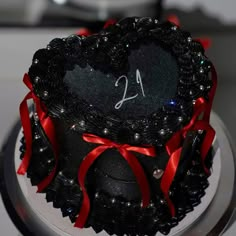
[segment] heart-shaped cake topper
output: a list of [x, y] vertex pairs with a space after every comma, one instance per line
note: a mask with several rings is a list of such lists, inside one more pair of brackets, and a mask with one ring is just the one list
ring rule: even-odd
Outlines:
[[211, 64], [205, 56], [201, 44], [193, 40], [190, 35], [169, 22], [161, 23], [154, 19], [148, 18], [128, 18], [108, 27], [97, 34], [86, 37], [75, 35], [65, 38], [52, 40], [46, 49], [41, 49], [35, 53], [29, 73], [35, 92], [46, 105], [51, 116], [61, 119], [65, 119], [69, 127], [81, 133], [85, 131], [109, 137], [119, 142], [126, 142], [134, 144], [143, 143], [161, 146], [168, 140], [174, 131], [179, 129], [188, 122], [192, 114], [193, 103], [198, 97], [206, 97], [212, 83], [208, 76]]

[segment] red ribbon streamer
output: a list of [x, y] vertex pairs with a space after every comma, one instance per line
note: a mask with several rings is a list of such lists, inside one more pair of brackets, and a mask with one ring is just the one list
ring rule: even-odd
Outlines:
[[201, 38], [195, 39], [196, 41], [200, 42], [203, 47], [205, 50], [210, 48], [212, 44], [212, 40], [210, 38], [206, 37], [205, 38]]
[[145, 207], [149, 205], [150, 197], [150, 193], [148, 181], [141, 165], [135, 156], [132, 152], [140, 153], [147, 156], [154, 157], [156, 156], [154, 147], [141, 147], [131, 146], [127, 144], [118, 144], [107, 139], [91, 134], [83, 134], [83, 138], [86, 142], [99, 144], [101, 145], [92, 150], [84, 159], [80, 166], [78, 173], [78, 181], [82, 190], [83, 194], [83, 200], [79, 215], [75, 223], [75, 227], [83, 228], [86, 222], [90, 209], [90, 204], [89, 197], [86, 190], [85, 185], [85, 179], [88, 171], [91, 166], [94, 162], [102, 153], [108, 149], [112, 148], [116, 148], [127, 162], [130, 166], [135, 176], [140, 187], [142, 198], [142, 206]]
[[26, 145], [26, 150], [19, 168], [18, 167], [17, 173], [23, 175], [25, 174], [29, 166], [30, 161], [32, 153], [32, 134], [31, 123], [27, 101], [32, 98], [36, 107], [36, 112], [39, 118], [40, 123], [48, 139], [52, 146], [54, 152], [55, 162], [55, 166], [51, 173], [42, 181], [38, 185], [38, 192], [40, 192], [50, 184], [55, 175], [57, 167], [58, 159], [57, 161], [58, 151], [54, 126], [52, 119], [45, 113], [45, 108], [38, 97], [34, 94], [32, 85], [29, 78], [28, 74], [25, 74], [23, 80], [23, 81], [30, 91], [25, 97], [20, 105], [20, 114]]
[[92, 33], [89, 29], [85, 28], [81, 28], [75, 33], [80, 36], [85, 36], [86, 37], [92, 34]]
[[172, 15], [168, 15], [167, 20], [173, 23], [177, 26], [180, 26], [180, 21], [177, 15], [171, 14]]
[[105, 29], [111, 25], [113, 25], [118, 21], [115, 19], [109, 19], [109, 21], [108, 19], [103, 27], [103, 29]]
[[[174, 179], [179, 163], [181, 155], [182, 149], [182, 143], [185, 137], [187, 132], [191, 130], [201, 130], [205, 131], [205, 135], [203, 141], [200, 152], [201, 156], [202, 164], [205, 171], [208, 175], [210, 174], [209, 170], [205, 167], [205, 159], [210, 149], [215, 136], [215, 132], [213, 128], [209, 125], [210, 114], [215, 93], [217, 84], [217, 75], [214, 67], [212, 64], [212, 77], [213, 85], [208, 95], [209, 102], [207, 102], [202, 98], [197, 99], [194, 108], [194, 114], [188, 125], [187, 125], [182, 129], [173, 135], [171, 139], [166, 143], [166, 149], [170, 157], [165, 169], [161, 182], [160, 186], [169, 207], [171, 215], [174, 216], [175, 214], [175, 208], [172, 202], [169, 197], [169, 190]], [[198, 119], [203, 112], [203, 116], [202, 121]]]
[[[84, 37], [90, 36], [93, 32], [87, 28], [81, 28], [75, 33], [80, 36], [86, 36]], [[110, 19], [106, 21], [103, 27], [103, 29], [105, 29], [111, 25], [112, 25], [116, 23], [116, 20], [114, 19]]]

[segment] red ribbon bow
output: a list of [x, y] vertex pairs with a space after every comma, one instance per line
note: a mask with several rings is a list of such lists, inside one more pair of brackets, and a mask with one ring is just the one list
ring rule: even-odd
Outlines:
[[38, 185], [38, 192], [40, 192], [49, 185], [53, 178], [56, 172], [57, 166], [57, 144], [55, 136], [55, 131], [53, 122], [51, 118], [47, 115], [45, 111], [46, 109], [43, 105], [38, 97], [34, 94], [32, 85], [29, 78], [28, 74], [25, 74], [23, 80], [23, 81], [30, 90], [30, 91], [25, 97], [20, 105], [20, 114], [26, 145], [26, 150], [19, 168], [18, 169], [17, 173], [23, 175], [25, 174], [28, 168], [30, 161], [32, 153], [32, 133], [30, 115], [27, 103], [27, 100], [33, 99], [36, 107], [36, 112], [38, 116], [41, 125], [50, 143], [51, 143], [55, 158], [55, 166], [51, 173], [42, 181]]
[[91, 134], [83, 134], [83, 138], [86, 142], [99, 144], [101, 145], [94, 149], [89, 153], [87, 155], [82, 162], [79, 169], [78, 174], [78, 181], [82, 190], [83, 194], [83, 200], [79, 215], [75, 223], [75, 227], [83, 228], [86, 222], [90, 209], [90, 201], [85, 186], [85, 179], [88, 171], [91, 166], [94, 162], [102, 153], [108, 149], [112, 148], [116, 148], [120, 152], [123, 157], [129, 164], [135, 176], [140, 187], [142, 198], [142, 206], [144, 207], [148, 206], [150, 199], [150, 194], [148, 181], [141, 165], [135, 156], [132, 152], [140, 153], [148, 156], [155, 157], [155, 147], [141, 147], [131, 146], [127, 144], [118, 144], [107, 139]]

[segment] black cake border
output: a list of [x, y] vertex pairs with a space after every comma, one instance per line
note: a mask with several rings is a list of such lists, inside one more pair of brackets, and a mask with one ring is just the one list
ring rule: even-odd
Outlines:
[[[66, 38], [52, 40], [46, 48], [38, 50], [33, 57], [33, 63], [29, 69], [29, 73], [34, 91], [47, 107], [49, 115], [57, 119], [64, 120], [67, 124], [69, 129], [81, 133], [88, 132], [107, 137], [115, 141], [120, 142], [120, 133], [127, 138], [129, 144], [149, 144], [158, 147], [162, 147], [169, 138], [178, 130], [190, 121], [192, 115], [194, 102], [198, 97], [203, 97], [207, 100], [212, 84], [209, 74], [211, 66], [211, 63], [204, 54], [204, 50], [200, 42], [193, 40], [190, 34], [180, 29], [175, 25], [169, 22], [160, 23], [158, 20], [147, 17], [145, 18], [129, 18], [122, 20], [115, 24], [110, 26], [99, 33], [88, 37], [73, 35]], [[104, 114], [92, 104], [88, 103], [70, 90], [66, 85], [63, 78], [67, 70], [72, 70], [74, 65], [77, 64], [83, 68], [88, 64], [96, 70], [100, 70], [105, 73], [112, 73], [117, 76], [128, 72], [128, 56], [133, 47], [137, 47], [148, 42], [154, 42], [170, 52], [175, 58], [179, 67], [179, 78], [176, 96], [161, 108], [145, 117], [137, 117], [137, 119], [130, 119], [124, 120], [113, 114]]]

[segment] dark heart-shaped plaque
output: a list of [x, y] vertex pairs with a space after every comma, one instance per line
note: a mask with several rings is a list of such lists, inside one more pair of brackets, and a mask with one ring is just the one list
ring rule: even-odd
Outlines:
[[122, 74], [122, 68], [119, 76], [111, 72], [103, 72], [99, 70], [95, 70], [92, 66], [88, 65], [83, 69], [79, 65], [75, 65], [74, 69], [66, 72], [65, 78], [65, 82], [72, 92], [84, 98], [89, 103], [94, 105], [105, 114], [110, 114], [112, 113], [124, 119], [130, 118], [134, 119], [141, 116], [145, 116], [152, 113], [169, 101], [176, 94], [178, 75], [178, 67], [175, 58], [166, 50], [150, 41], [148, 44], [144, 44], [140, 43], [138, 49], [130, 49], [130, 52], [127, 52], [129, 71]]
[[[140, 193], [134, 176], [128, 165], [117, 151], [110, 150], [102, 154], [91, 168], [87, 179], [92, 206], [91, 215], [86, 226], [92, 226], [97, 233], [104, 229], [110, 234], [154, 235], [158, 230], [165, 234], [184, 217], [186, 213], [192, 209], [192, 205], [197, 205], [207, 185], [207, 177], [195, 182], [197, 189], [189, 198], [184, 194], [186, 185], [191, 184], [192, 176], [185, 177], [186, 172], [197, 171], [202, 168], [197, 158], [196, 150], [194, 149], [195, 167], [188, 161], [175, 176], [182, 184], [174, 183], [172, 187], [174, 194], [173, 201], [179, 214], [175, 219], [171, 218], [160, 188], [160, 182], [169, 157], [164, 148], [166, 141], [178, 130], [191, 120], [194, 101], [201, 96], [207, 99], [212, 83], [209, 73], [211, 64], [206, 57], [201, 44], [193, 40], [190, 35], [169, 22], [161, 23], [151, 18], [132, 18], [122, 20], [94, 35], [86, 37], [75, 35], [62, 39], [55, 39], [51, 41], [46, 49], [41, 49], [35, 53], [29, 72], [35, 94], [39, 97], [46, 106], [49, 114], [56, 122], [61, 143], [61, 154], [59, 166], [60, 171], [55, 180], [47, 190], [47, 201], [54, 201], [54, 206], [61, 208], [64, 216], [69, 216], [73, 222], [79, 212], [82, 197], [77, 181], [77, 172], [83, 158], [91, 151], [94, 146], [84, 142], [81, 138], [82, 133], [91, 133], [118, 143], [127, 143], [133, 145], [151, 145], [155, 147], [158, 154], [156, 158], [148, 158], [140, 154], [136, 154], [138, 159], [145, 170], [150, 186], [153, 202], [150, 207], [144, 210], [140, 207]], [[41, 172], [49, 173], [45, 164], [45, 169], [41, 166]], [[31, 179], [35, 175], [31, 165], [30, 172]], [[198, 186], [200, 182], [204, 184]], [[38, 142], [35, 138], [34, 143]]]

